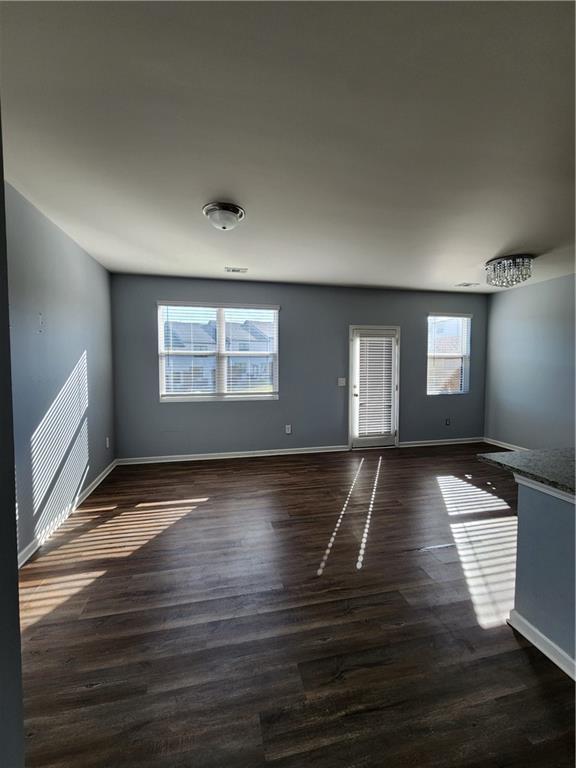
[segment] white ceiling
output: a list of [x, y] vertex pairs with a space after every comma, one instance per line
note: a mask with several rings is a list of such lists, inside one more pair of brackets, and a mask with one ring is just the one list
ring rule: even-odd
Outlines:
[[[7, 179], [106, 267], [119, 271], [223, 278], [225, 265], [249, 267], [246, 279], [461, 290], [454, 285], [464, 281], [481, 283], [473, 291], [485, 291], [483, 263], [504, 252], [529, 251], [542, 254], [535, 264], [535, 280], [573, 272], [574, 208], [573, 183], [573, 4], [560, 2], [286, 3], [151, 2], [137, 3], [12, 3], [1, 4], [1, 85]], [[202, 204], [215, 199], [233, 200], [246, 207], [247, 220], [233, 232], [216, 232], [202, 215]]]

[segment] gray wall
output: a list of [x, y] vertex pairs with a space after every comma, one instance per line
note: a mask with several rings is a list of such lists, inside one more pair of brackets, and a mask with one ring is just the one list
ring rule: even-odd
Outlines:
[[528, 448], [574, 446], [574, 347], [575, 343], [574, 308], [574, 275], [539, 283], [530, 284], [490, 296], [488, 335], [486, 389], [486, 436], [504, 442]]
[[[19, 547], [20, 552], [36, 539], [41, 542], [69, 511], [79, 491], [91, 482], [114, 457], [110, 286], [109, 273], [11, 187], [6, 184], [6, 199], [10, 314]], [[106, 448], [106, 436], [110, 437], [110, 447]]]
[[575, 517], [573, 504], [519, 484], [518, 489], [518, 525], [517, 564], [514, 608], [518, 613], [574, 659], [575, 651]]
[[[0, 618], [0, 763], [6, 768], [21, 768], [24, 764], [23, 720], [21, 682], [20, 634], [19, 623], [16, 520], [15, 513], [15, 486], [11, 386], [6, 243], [5, 228], [4, 191], [3, 184], [0, 188]], [[3, 176], [2, 161], [2, 142], [0, 129], [0, 175]]]
[[[486, 299], [485, 295], [377, 290], [120, 275], [112, 275], [117, 457], [136, 457], [343, 445], [348, 443], [348, 390], [337, 386], [337, 376], [348, 376], [348, 333], [350, 324], [401, 325], [400, 421], [399, 434], [402, 441], [483, 436]], [[232, 302], [280, 305], [279, 348], [280, 400], [260, 402], [159, 403], [156, 302], [160, 300]], [[426, 396], [427, 313], [431, 312], [473, 313], [472, 334], [471, 387], [468, 395]], [[292, 424], [293, 435], [284, 435], [284, 424]], [[452, 426], [443, 424], [448, 416]]]

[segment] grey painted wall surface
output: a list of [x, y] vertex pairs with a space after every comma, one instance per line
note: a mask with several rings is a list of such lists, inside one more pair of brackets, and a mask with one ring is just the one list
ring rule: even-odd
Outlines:
[[[4, 189], [3, 183], [0, 189], [0, 618], [0, 764], [6, 768], [21, 768], [24, 764], [23, 713], [22, 703], [20, 639], [18, 595], [17, 543], [15, 508], [15, 478], [11, 386], [6, 239]], [[0, 174], [3, 178], [2, 155], [2, 137], [0, 128]]]
[[575, 513], [573, 504], [519, 484], [518, 491], [518, 533], [515, 608], [522, 617], [531, 623], [571, 657], [575, 657]]
[[[41, 540], [67, 512], [80, 489], [88, 484], [110, 463], [114, 455], [110, 286], [109, 273], [11, 187], [6, 185], [8, 261], [18, 519], [19, 550], [21, 551], [36, 538]], [[110, 436], [110, 448], [106, 449], [106, 436]]]
[[524, 286], [490, 296], [488, 332], [486, 388], [486, 437], [528, 448], [560, 447], [574, 445], [574, 332], [574, 276], [567, 276], [544, 282]]
[[[115, 379], [117, 457], [137, 457], [343, 445], [348, 443], [348, 388], [337, 388], [337, 377], [348, 377], [349, 324], [401, 325], [400, 376], [400, 440], [404, 441], [483, 436], [484, 419], [484, 388], [486, 297], [482, 295], [378, 290], [121, 275], [112, 275], [112, 295]], [[219, 302], [280, 305], [279, 334], [279, 401], [159, 403], [156, 304], [157, 300]], [[473, 313], [471, 348], [471, 382], [469, 395], [426, 396], [427, 316], [429, 312]], [[284, 435], [284, 424], [292, 424], [293, 435]], [[448, 416], [452, 420], [449, 428], [443, 423]]]

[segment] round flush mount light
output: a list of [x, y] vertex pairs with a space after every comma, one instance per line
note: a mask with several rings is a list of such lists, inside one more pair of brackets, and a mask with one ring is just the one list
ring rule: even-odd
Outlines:
[[507, 288], [511, 287], [527, 280], [531, 277], [532, 271], [532, 260], [537, 257], [533, 254], [523, 253], [493, 258], [485, 264], [487, 283], [493, 286]]
[[203, 212], [213, 226], [220, 230], [226, 231], [234, 229], [245, 217], [245, 212], [243, 208], [233, 203], [221, 202], [213, 202], [206, 204], [203, 208]]

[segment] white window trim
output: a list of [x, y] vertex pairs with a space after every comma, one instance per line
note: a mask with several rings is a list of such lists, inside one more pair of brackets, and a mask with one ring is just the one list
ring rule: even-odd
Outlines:
[[192, 299], [190, 300], [157, 300], [156, 307], [163, 306], [206, 307], [211, 308], [226, 308], [271, 310], [280, 311], [280, 305], [242, 303], [236, 302], [232, 303], [219, 301], [208, 302], [204, 301], [196, 301]]
[[471, 320], [473, 319], [474, 315], [469, 313], [443, 312], [428, 312], [426, 317], [434, 317], [457, 318], [467, 318]]
[[[473, 315], [468, 313], [428, 312], [426, 320], [426, 327], [428, 332], [428, 318], [433, 317], [456, 318], [466, 318], [470, 320], [470, 337], [469, 350], [467, 355], [463, 355], [455, 353], [437, 354], [432, 354], [427, 352], [426, 390], [426, 397], [446, 397], [470, 395], [471, 383], [470, 377], [471, 369], [472, 333], [472, 323]], [[466, 360], [467, 362], [466, 372], [467, 376], [467, 389], [453, 392], [444, 392], [428, 393], [428, 362], [430, 358], [456, 358]], [[428, 345], [428, 334], [426, 338]]]
[[274, 401], [279, 399], [279, 393], [271, 393], [267, 394], [255, 394], [239, 395], [233, 394], [213, 395], [160, 395], [159, 402], [164, 403], [193, 402], [206, 402], [253, 401]]
[[[161, 306], [207, 307], [217, 309], [235, 308], [242, 309], [260, 309], [280, 312], [280, 305], [275, 305], [217, 302], [157, 300], [158, 366], [159, 392], [159, 403], [194, 402], [198, 403], [215, 402], [223, 402], [274, 401], [279, 400], [279, 322], [277, 327], [276, 352], [227, 351], [224, 347], [225, 343], [225, 333], [218, 332], [218, 347], [216, 352], [208, 351], [189, 352], [185, 351], [178, 351], [167, 353], [162, 351], [160, 341], [160, 314], [159, 310]], [[163, 380], [163, 361], [166, 356], [191, 356], [216, 356], [217, 366], [217, 379], [221, 382], [226, 380], [227, 370], [223, 364], [228, 356], [275, 357], [275, 381], [277, 389], [274, 393], [223, 393], [178, 395], [162, 394]]]

